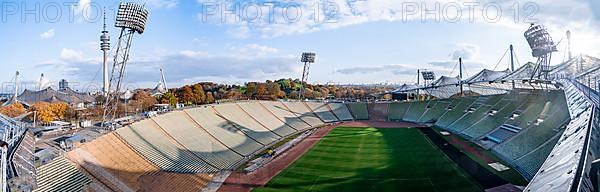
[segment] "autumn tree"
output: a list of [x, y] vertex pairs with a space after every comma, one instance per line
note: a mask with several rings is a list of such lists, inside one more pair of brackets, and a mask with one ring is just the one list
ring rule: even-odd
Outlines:
[[149, 94], [148, 92], [143, 90], [139, 90], [133, 95], [132, 100], [132, 105], [136, 108], [142, 110], [148, 110], [152, 108], [157, 102], [157, 99]]
[[5, 115], [9, 117], [16, 117], [25, 113], [26, 111], [26, 110], [22, 104], [18, 102], [16, 102], [6, 106], [0, 108], [0, 113]]
[[245, 95], [250, 98], [251, 98], [256, 94], [257, 90], [257, 84], [254, 82], [250, 82], [246, 84], [246, 88]]
[[193, 96], [193, 100], [195, 104], [201, 104], [205, 102], [206, 96], [202, 85], [200, 84], [195, 84], [192, 89]]
[[232, 89], [232, 90], [227, 91], [224, 96], [224, 99], [240, 99], [241, 95], [242, 95], [241, 92], [236, 89]]
[[162, 104], [170, 104], [171, 106], [175, 106], [178, 102], [178, 98], [172, 92], [168, 92], [162, 95], [160, 100]]
[[39, 102], [35, 103], [31, 106], [30, 111], [35, 111], [36, 117], [38, 120], [47, 123], [51, 121], [64, 119], [66, 114], [69, 107], [68, 104], [61, 102], [54, 103], [42, 102]]
[[179, 101], [186, 104], [190, 104], [194, 102], [195, 100], [194, 94], [191, 86], [187, 85], [177, 90], [176, 95]]
[[212, 92], [208, 92], [207, 94], [206, 92], [206, 98], [205, 103], [214, 103], [215, 101], [215, 100], [213, 96]]
[[257, 84], [256, 93], [254, 96], [259, 97], [264, 97], [268, 96], [268, 91], [267, 87], [265, 83], [259, 83], [261, 84]]

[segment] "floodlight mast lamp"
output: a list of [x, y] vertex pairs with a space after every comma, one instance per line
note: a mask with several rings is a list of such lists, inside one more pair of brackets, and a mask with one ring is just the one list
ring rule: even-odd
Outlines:
[[301, 89], [300, 89], [298, 98], [301, 100], [304, 98], [306, 84], [307, 84], [309, 73], [310, 68], [310, 64], [314, 63], [316, 58], [316, 54], [314, 53], [308, 52], [304, 52], [303, 54], [302, 52], [301, 62], [305, 63], [304, 64], [301, 82]]
[[121, 28], [121, 30], [115, 54], [114, 61], [110, 77], [108, 91], [109, 89], [104, 105], [103, 120], [104, 122], [102, 126], [105, 127], [107, 123], [113, 121], [116, 117], [119, 100], [122, 94], [122, 86], [125, 73], [125, 69], [129, 58], [133, 37], [136, 32], [140, 34], [144, 33], [145, 25], [147, 20], [148, 12], [143, 5], [141, 5], [134, 3], [120, 3], [116, 17], [115, 27]]
[[529, 45], [532, 50], [532, 56], [537, 58], [537, 64], [531, 77], [532, 81], [534, 78], [548, 80], [548, 73], [550, 70], [550, 64], [552, 53], [558, 51], [551, 37], [547, 31], [546, 28], [541, 25], [536, 25], [532, 23], [530, 27], [525, 31], [524, 35]]
[[426, 69], [417, 69], [417, 100], [420, 100], [420, 90], [419, 85], [420, 87], [420, 80], [422, 75], [422, 79], [423, 77], [425, 87], [429, 86], [428, 85], [428, 81], [430, 82], [434, 80], [435, 80], [435, 73]]

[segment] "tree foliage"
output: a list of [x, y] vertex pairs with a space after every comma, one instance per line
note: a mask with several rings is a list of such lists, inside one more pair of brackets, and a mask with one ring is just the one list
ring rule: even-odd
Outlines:
[[169, 105], [174, 106], [178, 103], [178, 99], [173, 92], [169, 92], [162, 94], [160, 101], [163, 104], [171, 104]]
[[5, 115], [9, 117], [16, 117], [25, 113], [26, 113], [26, 110], [22, 104], [18, 102], [14, 103], [13, 103], [7, 106], [1, 107], [0, 109], [0, 113]]
[[35, 103], [31, 106], [30, 111], [35, 111], [36, 116], [37, 120], [46, 123], [56, 120], [64, 120], [66, 115], [69, 108], [69, 105], [63, 102], [50, 103], [46, 102], [39, 102]]

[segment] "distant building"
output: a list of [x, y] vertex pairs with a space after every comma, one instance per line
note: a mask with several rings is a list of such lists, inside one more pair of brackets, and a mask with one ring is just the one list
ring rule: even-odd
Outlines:
[[69, 88], [68, 81], [64, 79], [61, 79], [59, 82], [59, 90], [65, 90]]
[[163, 94], [167, 92], [168, 92], [168, 91], [165, 86], [163, 82], [159, 82], [155, 88], [150, 91], [150, 94], [153, 96], [158, 96]]
[[82, 93], [76, 92], [71, 89], [67, 87], [58, 91], [55, 90], [49, 87], [42, 90], [38, 91], [25, 90], [22, 94], [18, 96], [18, 100], [26, 103], [31, 104], [38, 102], [64, 102], [70, 105], [75, 106], [82, 106], [82, 104], [93, 103], [95, 99], [92, 95], [86, 93]]

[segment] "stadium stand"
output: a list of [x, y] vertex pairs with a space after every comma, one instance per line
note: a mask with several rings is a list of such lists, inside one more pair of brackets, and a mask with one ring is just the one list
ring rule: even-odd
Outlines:
[[193, 120], [203, 128], [214, 137], [218, 139], [229, 148], [234, 150], [245, 157], [246, 157], [252, 154], [263, 147], [263, 144], [260, 143], [249, 137], [242, 131], [224, 119], [218, 116], [212, 108], [208, 106], [202, 107], [183, 110], [191, 116]]
[[[160, 126], [163, 130], [189, 151], [213, 166], [223, 170], [231, 169], [235, 163], [242, 159], [241, 155], [235, 152], [239, 150], [235, 148], [231, 150], [226, 146], [206, 132], [197, 124], [183, 111], [176, 111], [155, 117], [154, 119]], [[189, 136], [193, 134], [193, 138]]]
[[158, 168], [140, 156], [126, 144], [122, 141], [113, 132], [96, 139], [93, 143], [88, 143], [72, 151], [68, 152], [65, 156], [72, 161], [75, 162], [92, 175], [103, 184], [108, 185], [110, 189], [122, 191], [138, 191], [142, 187], [139, 182], [139, 178], [144, 175], [150, 173], [157, 172]]
[[513, 126], [509, 124], [503, 124], [497, 129], [486, 136], [486, 138], [498, 144], [503, 142], [508, 139], [512, 137], [521, 131], [521, 128]]
[[[49, 172], [39, 172], [43, 191], [62, 191], [85, 190], [86, 185], [101, 185], [105, 190], [122, 191], [144, 191], [151, 190], [170, 191], [169, 186], [185, 191], [197, 191], [205, 186], [212, 178], [212, 174], [224, 170], [233, 170], [251, 157], [282, 138], [326, 123], [347, 120], [400, 120], [433, 123], [439, 127], [477, 142], [483, 139], [496, 142], [488, 148], [530, 180], [534, 175], [564, 130], [559, 126], [567, 123], [570, 118], [569, 113], [561, 109], [567, 104], [562, 91], [516, 91], [509, 94], [424, 101], [391, 103], [323, 103], [301, 102], [256, 101], [210, 105], [174, 111], [140, 121], [99, 138], [65, 154], [66, 159], [59, 158], [39, 170], [51, 170], [66, 169], [68, 173], [55, 173], [58, 181], [50, 180]], [[72, 166], [68, 160], [74, 162], [77, 166]]]
[[303, 102], [285, 102], [284, 105], [286, 105], [289, 110], [298, 117], [310, 125], [310, 126], [315, 127], [320, 126], [324, 124], [323, 120], [322, 120], [314, 114], [308, 106]]
[[279, 119], [258, 102], [245, 102], [243, 103], [238, 103], [241, 109], [261, 124], [265, 126], [279, 135], [283, 136], [287, 136], [292, 134], [298, 131], [288, 125], [283, 121]]
[[565, 93], [571, 118], [560, 138], [542, 165], [524, 191], [597, 191], [597, 169], [596, 161], [599, 147], [598, 142], [599, 135], [598, 132], [600, 125], [598, 121], [599, 116], [598, 114], [599, 110], [595, 107], [593, 98], [587, 97], [586, 94], [593, 93], [588, 87], [584, 87], [579, 82], [569, 81], [563, 81]]
[[413, 122], [417, 122], [426, 110], [429, 103], [435, 103], [435, 101], [417, 101], [415, 102], [411, 102], [411, 103], [404, 115], [403, 120]]
[[254, 120], [251, 116], [247, 115], [237, 104], [233, 103], [225, 104], [217, 105], [213, 106], [219, 115], [226, 119], [237, 127], [249, 136], [253, 138], [257, 141], [263, 144], [267, 144], [277, 140], [282, 137], [273, 132], [258, 122]]
[[339, 120], [344, 121], [350, 121], [354, 120], [351, 113], [346, 105], [342, 103], [328, 103], [328, 104], [331, 109], [331, 110]]
[[267, 102], [259, 102], [263, 105], [277, 117], [284, 122], [292, 127], [297, 130], [305, 130], [311, 127], [310, 126], [310, 125], [305, 122], [301, 119], [300, 119], [285, 106], [280, 102], [277, 102], [269, 101]]
[[561, 133], [556, 135], [545, 143], [536, 149], [521, 157], [515, 160], [513, 167], [519, 171], [526, 179], [531, 180], [542, 165], [542, 164], [548, 156], [560, 138]]
[[38, 167], [37, 172], [37, 176], [38, 186], [33, 192], [40, 192], [55, 191], [59, 192], [68, 191], [83, 191], [90, 182], [91, 184], [91, 180], [78, 170], [63, 156], [59, 156], [50, 163]]
[[430, 122], [436, 122], [439, 117], [443, 115], [446, 111], [447, 107], [451, 104], [451, 101], [447, 99], [440, 99], [442, 100], [437, 100], [433, 105], [431, 101], [426, 107], [428, 109], [421, 116], [417, 122], [429, 123]]
[[348, 103], [347, 105], [349, 109], [353, 115], [355, 120], [369, 120], [369, 112], [367, 108], [367, 104], [365, 103]]
[[466, 97], [462, 98], [456, 99], [459, 100], [457, 104], [453, 106], [449, 106], [447, 109], [447, 112], [442, 115], [435, 124], [437, 126], [445, 129], [452, 123], [461, 117], [465, 114], [465, 110], [471, 106], [475, 100], [475, 98], [470, 97]]
[[462, 132], [463, 136], [468, 139], [476, 139], [481, 137], [485, 134], [489, 132], [503, 124], [514, 111], [522, 105], [524, 100], [527, 96], [520, 96], [516, 93], [512, 93], [507, 95], [494, 106], [485, 117]]
[[403, 119], [406, 112], [410, 106], [412, 102], [392, 102], [394, 103], [390, 103], [388, 115], [388, 119], [394, 121], [404, 120]]
[[339, 121], [337, 117], [333, 114], [331, 110], [326, 103], [307, 102], [305, 103], [323, 122], [327, 123]]
[[30, 131], [26, 131], [23, 135], [23, 137], [15, 152], [13, 157], [12, 162], [16, 176], [21, 177], [21, 179], [25, 179], [31, 181], [35, 181], [35, 165], [33, 164], [35, 159], [34, 155], [35, 143], [35, 139], [33, 133]]
[[370, 120], [383, 121], [387, 121], [388, 119], [388, 117], [389, 103], [368, 103], [367, 107], [368, 109], [368, 117]]
[[159, 173], [145, 175], [140, 178], [142, 186], [145, 187], [141, 191], [157, 191], [180, 192], [201, 191], [212, 179], [212, 175], [202, 174], [186, 174], [166, 172], [157, 172]]
[[[529, 103], [527, 108], [523, 111], [522, 115], [516, 118], [510, 125], [521, 128], [520, 132], [509, 140], [498, 145], [493, 148], [493, 151], [499, 154], [510, 162], [515, 160], [521, 157], [527, 153], [537, 148], [561, 131], [556, 128], [561, 127], [570, 120], [568, 112], [563, 109], [566, 105], [564, 95], [559, 90], [547, 93], [540, 93], [533, 96], [537, 99], [544, 99], [546, 102]], [[526, 117], [530, 119], [539, 119], [539, 122], [532, 122], [522, 118]], [[518, 125], [522, 125], [524, 127], [516, 126]], [[521, 121], [527, 121], [524, 123]]]
[[178, 144], [162, 132], [156, 123], [151, 119], [147, 119], [123, 128], [118, 129], [116, 133], [131, 146], [147, 159], [155, 164], [162, 170], [181, 173], [217, 172], [217, 169], [203, 161]]
[[457, 120], [450, 124], [447, 128], [456, 132], [460, 133], [480, 120], [489, 114], [489, 112], [492, 108], [499, 100], [503, 96], [499, 95], [491, 95], [493, 96], [480, 97], [467, 109], [467, 113]]

